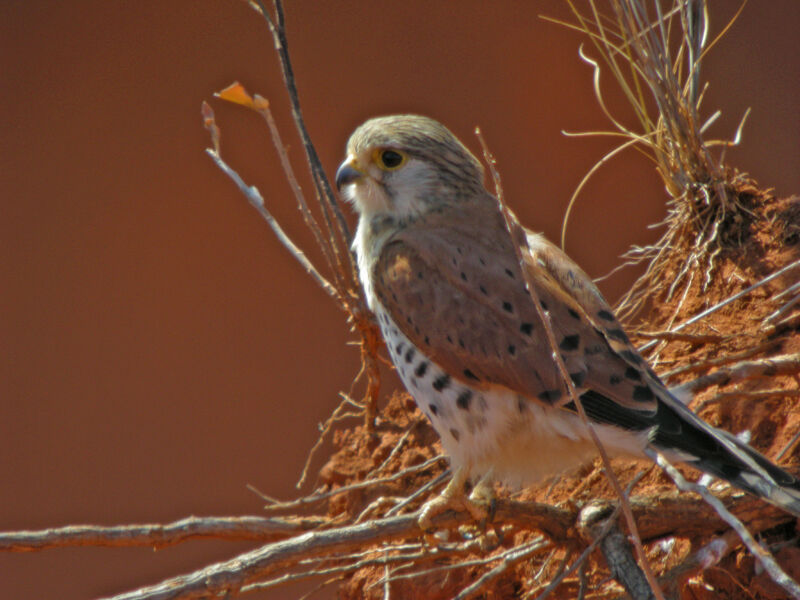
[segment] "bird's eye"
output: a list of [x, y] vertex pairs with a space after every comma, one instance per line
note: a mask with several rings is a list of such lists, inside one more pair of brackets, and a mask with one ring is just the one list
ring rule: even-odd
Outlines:
[[376, 151], [376, 161], [379, 167], [386, 170], [395, 170], [401, 167], [406, 162], [406, 156], [399, 151], [388, 149], [385, 149]]

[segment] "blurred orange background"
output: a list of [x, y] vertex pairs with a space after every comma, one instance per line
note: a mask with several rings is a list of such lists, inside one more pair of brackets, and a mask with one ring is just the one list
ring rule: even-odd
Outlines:
[[[268, 98], [299, 172], [304, 166], [268, 29], [244, 2], [203, 0], [69, 3], [12, 0], [0, 3], [0, 68], [4, 89], [0, 104], [0, 530], [35, 529], [74, 523], [114, 524], [169, 521], [188, 515], [260, 514], [262, 501], [244, 487], [248, 482], [272, 496], [291, 498], [309, 447], [358, 368], [358, 354], [340, 312], [285, 251], [245, 199], [203, 152], [209, 141], [200, 121], [200, 101], [211, 100], [221, 129], [223, 157], [250, 183], [258, 186], [279, 222], [306, 248], [310, 244], [262, 120], [253, 113], [212, 99], [212, 93], [235, 80]], [[592, 93], [592, 69], [577, 58], [580, 35], [540, 19], [538, 14], [568, 15], [561, 2], [312, 2], [289, 1], [286, 11], [290, 46], [307, 125], [329, 174], [334, 174], [350, 131], [369, 116], [398, 112], [420, 112], [442, 120], [477, 153], [473, 128], [479, 124], [499, 163], [507, 199], [525, 223], [557, 241], [567, 200], [583, 175], [615, 142], [608, 138], [566, 138], [560, 131], [600, 130], [608, 126]], [[710, 82], [703, 113], [724, 112], [708, 137], [732, 138], [746, 107], [753, 107], [740, 147], [727, 151], [728, 161], [784, 195], [800, 191], [800, 53], [797, 49], [800, 5], [796, 0], [750, 0], [732, 29], [707, 56], [702, 76]], [[197, 541], [163, 550], [76, 548], [29, 554], [0, 554], [0, 596], [17, 599], [57, 597], [65, 600], [115, 594], [230, 557], [253, 545]], [[607, 273], [630, 245], [654, 241], [659, 232], [645, 227], [665, 216], [663, 187], [649, 162], [632, 151], [600, 171], [583, 193], [570, 224], [566, 250], [594, 277]], [[739, 3], [711, 1], [711, 36], [721, 31]], [[633, 278], [625, 272], [600, 286], [613, 302]], [[295, 597], [301, 587], [248, 597]], [[400, 385], [387, 370], [382, 395]], [[609, 104], [621, 106], [608, 85]]]

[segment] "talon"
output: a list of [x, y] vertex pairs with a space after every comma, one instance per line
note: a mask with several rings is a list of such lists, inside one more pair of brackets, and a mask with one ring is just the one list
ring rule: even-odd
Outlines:
[[464, 485], [467, 480], [467, 476], [463, 469], [458, 468], [453, 475], [451, 480], [440, 495], [428, 501], [423, 505], [418, 518], [418, 525], [425, 533], [433, 529], [432, 520], [434, 517], [450, 509], [458, 511], [464, 509], [467, 504], [464, 494]]
[[491, 476], [489, 472], [479, 480], [467, 498], [464, 493], [464, 485], [468, 479], [464, 470], [459, 468], [454, 474], [450, 482], [440, 495], [430, 500], [423, 505], [418, 518], [418, 524], [425, 533], [432, 529], [432, 518], [448, 510], [467, 510], [474, 521], [479, 524], [480, 529], [485, 530], [487, 523], [494, 519], [497, 505], [493, 487], [491, 483]]
[[474, 487], [468, 499], [466, 505], [471, 514], [481, 525], [485, 529], [487, 523], [493, 521], [496, 513], [497, 505], [496, 498], [491, 480], [491, 471], [480, 479]]

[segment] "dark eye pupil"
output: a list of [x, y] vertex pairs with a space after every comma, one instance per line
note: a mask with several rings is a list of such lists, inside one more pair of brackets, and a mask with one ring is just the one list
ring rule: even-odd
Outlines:
[[389, 168], [393, 168], [398, 166], [402, 163], [403, 159], [402, 155], [397, 152], [390, 150], [384, 150], [381, 155], [381, 159], [384, 165]]

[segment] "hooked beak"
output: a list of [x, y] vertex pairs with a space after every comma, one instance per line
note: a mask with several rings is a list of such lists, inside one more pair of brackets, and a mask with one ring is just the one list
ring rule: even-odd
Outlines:
[[342, 187], [348, 184], [356, 182], [366, 174], [355, 166], [356, 160], [354, 156], [349, 156], [339, 167], [336, 174], [335, 182], [337, 189], [341, 191]]

